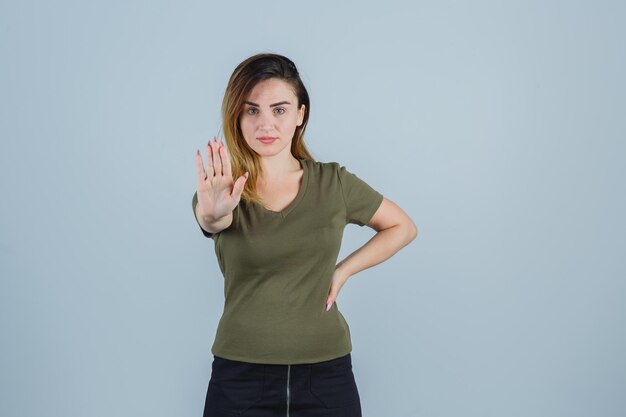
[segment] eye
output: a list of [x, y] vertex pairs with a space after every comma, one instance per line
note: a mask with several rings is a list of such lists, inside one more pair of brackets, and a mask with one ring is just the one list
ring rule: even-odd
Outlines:
[[255, 111], [258, 109], [254, 108], [249, 108], [247, 111], [248, 114], [254, 114], [256, 113], [251, 113], [251, 111]]
[[285, 111], [287, 111], [283, 108], [278, 108], [275, 110], [282, 110], [282, 112], [278, 114], [284, 114]]

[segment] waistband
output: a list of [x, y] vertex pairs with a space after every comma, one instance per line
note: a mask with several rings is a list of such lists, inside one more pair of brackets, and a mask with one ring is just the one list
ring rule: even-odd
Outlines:
[[258, 375], [272, 375], [281, 378], [287, 378], [289, 372], [293, 376], [299, 373], [306, 373], [311, 371], [311, 369], [333, 367], [347, 364], [351, 366], [351, 352], [343, 356], [329, 360], [314, 363], [296, 364], [289, 365], [287, 364], [268, 364], [252, 363], [228, 359], [214, 355], [214, 366], [221, 367], [225, 367], [231, 369], [245, 369], [246, 373]]

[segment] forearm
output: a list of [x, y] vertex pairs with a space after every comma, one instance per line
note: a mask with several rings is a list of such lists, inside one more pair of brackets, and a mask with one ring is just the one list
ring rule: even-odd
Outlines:
[[352, 253], [343, 260], [337, 264], [336, 269], [340, 270], [344, 276], [349, 277], [357, 273], [380, 263], [391, 257], [415, 238], [418, 233], [411, 227], [400, 224], [380, 231], [361, 247]]

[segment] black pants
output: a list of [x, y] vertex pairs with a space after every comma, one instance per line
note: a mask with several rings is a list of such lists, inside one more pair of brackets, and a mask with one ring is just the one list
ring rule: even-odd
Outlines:
[[233, 416], [268, 417], [361, 417], [361, 407], [359, 394], [352, 370], [351, 353], [341, 357], [318, 363], [285, 365], [251, 363], [226, 359], [214, 355], [211, 378], [208, 386], [204, 411], [204, 417], [228, 417]]

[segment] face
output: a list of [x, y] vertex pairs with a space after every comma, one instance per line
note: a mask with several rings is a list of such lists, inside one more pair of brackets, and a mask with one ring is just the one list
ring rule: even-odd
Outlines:
[[287, 82], [274, 78], [258, 82], [244, 102], [242, 112], [240, 116], [240, 126], [247, 144], [258, 154], [262, 156], [271, 156], [283, 152], [290, 152], [292, 139], [297, 126], [302, 125], [305, 109], [304, 103], [299, 110], [297, 104], [297, 98]]

